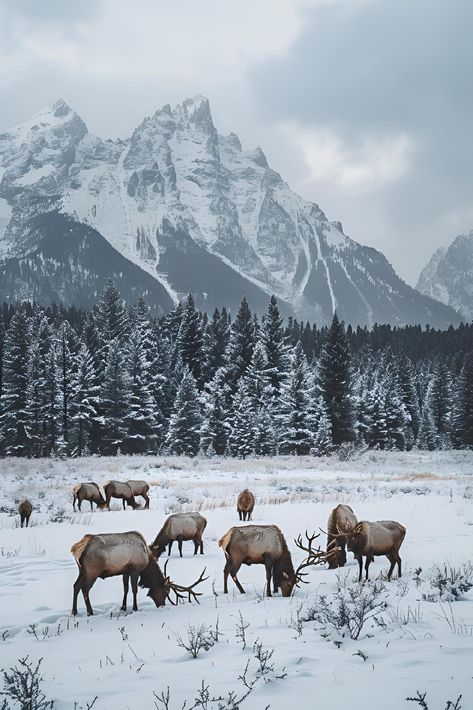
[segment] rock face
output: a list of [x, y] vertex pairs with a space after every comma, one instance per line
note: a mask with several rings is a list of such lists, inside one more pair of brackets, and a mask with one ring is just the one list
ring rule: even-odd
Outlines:
[[465, 320], [469, 321], [473, 320], [473, 230], [468, 234], [458, 235], [447, 249], [442, 248], [436, 251], [429, 262], [421, 272], [416, 288], [423, 294], [450, 306], [459, 312]]
[[[93, 301], [107, 274], [127, 274], [132, 295], [141, 289], [157, 312], [163, 312], [192, 290], [200, 307], [210, 311], [218, 304], [235, 309], [244, 294], [256, 311], [266, 310], [269, 294], [276, 293], [284, 313], [322, 323], [329, 323], [335, 309], [346, 322], [363, 325], [420, 323], [443, 327], [460, 320], [454, 310], [423, 295], [403, 283], [381, 252], [359, 244], [345, 235], [339, 222], [329, 222], [319, 206], [295, 195], [277, 172], [270, 168], [261, 147], [244, 152], [237, 135], [219, 136], [214, 126], [207, 99], [197, 96], [172, 109], [167, 105], [142, 122], [127, 141], [102, 140], [89, 134], [84, 122], [61, 100], [24, 123], [0, 135], [0, 300], [30, 296], [43, 303], [52, 299], [83, 304]], [[72, 278], [74, 289], [66, 288]]]

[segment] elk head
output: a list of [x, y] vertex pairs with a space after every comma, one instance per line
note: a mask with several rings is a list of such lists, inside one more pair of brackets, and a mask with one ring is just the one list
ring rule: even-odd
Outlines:
[[[168, 559], [164, 566], [164, 582], [165, 598], [169, 599], [169, 600], [172, 605], [176, 605], [187, 596], [189, 602], [195, 601], [199, 604], [198, 596], [201, 596], [201, 593], [194, 591], [195, 587], [209, 578], [204, 576], [206, 571], [205, 567], [197, 580], [193, 584], [186, 586], [179, 585], [171, 581], [169, 576], [167, 576], [167, 569]], [[171, 593], [175, 594], [175, 599], [171, 599]]]

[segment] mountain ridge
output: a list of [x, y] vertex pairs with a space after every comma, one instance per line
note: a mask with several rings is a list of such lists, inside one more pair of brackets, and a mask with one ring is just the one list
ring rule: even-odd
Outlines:
[[416, 292], [401, 280], [383, 254], [344, 235], [340, 222], [329, 221], [317, 203], [306, 201], [291, 190], [278, 172], [272, 170], [261, 147], [244, 151], [236, 134], [220, 135], [214, 125], [208, 99], [199, 95], [172, 108], [168, 104], [143, 120], [128, 139], [104, 140], [90, 134], [85, 123], [62, 99], [16, 127], [0, 134], [0, 261], [23, 260], [34, 247], [30, 221], [45, 213], [60, 213], [100, 234], [116, 252], [157, 281], [166, 296], [157, 306], [165, 309], [169, 298], [174, 304], [191, 289], [201, 307], [210, 309], [215, 305], [228, 305], [225, 287], [231, 288], [231, 305], [249, 291], [258, 311], [273, 292], [287, 313], [321, 323], [329, 323], [335, 309], [347, 323], [366, 325], [387, 322], [397, 325], [420, 323], [442, 328], [460, 319], [452, 309]]

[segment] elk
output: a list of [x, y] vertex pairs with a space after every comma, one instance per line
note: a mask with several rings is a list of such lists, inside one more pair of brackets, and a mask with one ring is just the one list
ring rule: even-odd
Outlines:
[[[122, 575], [124, 592], [121, 610], [126, 611], [128, 590], [130, 578], [133, 596], [133, 611], [137, 611], [137, 596], [138, 586], [148, 589], [147, 595], [152, 599], [157, 607], [163, 606], [167, 599], [175, 605], [188, 594], [188, 601], [197, 600], [201, 593], [194, 591], [195, 587], [206, 579], [204, 569], [197, 581], [186, 587], [172, 582], [167, 574], [166, 566], [162, 572], [154, 555], [141, 534], [135, 531], [95, 535], [88, 534], [72, 546], [71, 552], [79, 568], [79, 574], [73, 586], [73, 596], [72, 615], [77, 615], [77, 601], [80, 590], [82, 592], [88, 615], [94, 615], [88, 594], [98, 577], [105, 578]], [[171, 591], [175, 594], [175, 602], [170, 597]]]
[[398, 566], [398, 576], [401, 577], [401, 559], [399, 555], [399, 550], [406, 533], [406, 528], [396, 521], [378, 521], [374, 522], [362, 521], [353, 526], [346, 526], [342, 535], [334, 535], [335, 539], [345, 538], [348, 550], [353, 552], [359, 564], [359, 583], [362, 579], [363, 557], [366, 557], [365, 568], [366, 575], [365, 579], [368, 580], [369, 566], [376, 556], [386, 556], [390, 562], [390, 568], [387, 576], [390, 581], [396, 562]]
[[104, 485], [104, 489], [106, 501], [106, 505], [109, 506], [111, 498], [122, 499], [123, 509], [125, 511], [126, 504], [132, 507], [134, 510], [141, 507], [135, 500], [132, 488], [130, 484], [113, 480], [111, 480]]
[[200, 554], [203, 554], [203, 543], [202, 536], [208, 521], [201, 515], [194, 512], [184, 513], [174, 514], [168, 517], [151, 546], [153, 552], [158, 559], [163, 553], [168, 545], [168, 556], [170, 556], [173, 542], [177, 540], [180, 557], [182, 557], [182, 545], [183, 541], [193, 540], [194, 546], [194, 554], [196, 556], [200, 547]]
[[251, 520], [251, 515], [252, 515], [255, 503], [255, 499], [253, 493], [248, 489], [244, 489], [239, 495], [237, 501], [237, 512], [238, 512], [240, 521]]
[[[347, 527], [354, 528], [358, 521], [351, 507], [343, 504], [340, 504], [331, 511], [327, 525], [327, 550], [328, 552], [336, 541], [340, 550], [337, 555], [333, 555], [328, 559], [329, 569], [334, 569], [339, 567], [343, 567], [346, 563], [346, 539], [343, 534]], [[338, 534], [343, 536], [337, 539]]]
[[103, 509], [107, 507], [107, 505], [97, 484], [93, 482], [84, 482], [74, 486], [72, 491], [73, 493], [73, 510], [76, 511], [76, 500], [78, 503], [78, 509], [81, 511], [82, 500], [86, 500], [90, 502], [91, 511], [93, 509], [93, 503], [95, 503], [98, 508]]
[[150, 486], [146, 481], [140, 480], [129, 480], [126, 482], [131, 488], [134, 496], [141, 496], [145, 501], [145, 509], [149, 509], [150, 501], [148, 494]]
[[308, 555], [295, 571], [291, 556], [284, 537], [280, 529], [274, 525], [253, 525], [241, 527], [231, 527], [219, 541], [219, 545], [224, 552], [226, 559], [224, 570], [224, 593], [228, 593], [228, 579], [229, 573], [241, 594], [245, 592], [237, 577], [241, 565], [264, 564], [266, 569], [267, 591], [267, 596], [271, 598], [271, 578], [273, 582], [273, 590], [275, 594], [280, 587], [283, 597], [289, 597], [295, 587], [305, 580], [301, 578], [307, 574], [301, 571], [306, 567], [318, 564], [326, 560], [326, 553], [319, 550], [313, 550], [312, 543], [318, 535], [314, 535], [310, 537], [306, 534], [309, 546], [303, 546], [301, 536], [296, 541], [296, 545]]
[[20, 515], [21, 528], [23, 528], [25, 522], [27, 528], [29, 524], [29, 520], [33, 509], [31, 502], [27, 499], [23, 499], [20, 503], [18, 507], [18, 511]]

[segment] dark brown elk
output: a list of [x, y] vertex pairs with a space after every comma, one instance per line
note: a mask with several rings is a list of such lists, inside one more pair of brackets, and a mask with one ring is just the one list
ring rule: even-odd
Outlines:
[[237, 511], [239, 515], [239, 519], [244, 521], [251, 520], [251, 516], [253, 512], [255, 501], [254, 495], [248, 489], [244, 489], [239, 495], [237, 501]]
[[331, 549], [336, 541], [340, 551], [335, 555], [330, 556], [328, 561], [329, 569], [333, 569], [344, 566], [347, 560], [346, 553], [346, 537], [337, 537], [343, 535], [347, 527], [351, 529], [355, 527], [358, 521], [351, 507], [343, 504], [340, 504], [331, 511], [327, 525], [327, 552]]
[[374, 522], [362, 521], [353, 527], [346, 527], [343, 534], [335, 536], [338, 540], [342, 537], [346, 539], [347, 549], [353, 552], [359, 564], [359, 581], [362, 581], [363, 557], [366, 557], [365, 565], [366, 577], [368, 580], [369, 566], [376, 556], [386, 556], [390, 562], [390, 568], [387, 576], [390, 581], [396, 562], [398, 566], [398, 576], [401, 577], [401, 559], [398, 553], [406, 534], [406, 528], [396, 521], [380, 521]]
[[150, 501], [148, 494], [150, 486], [146, 481], [140, 480], [129, 480], [126, 482], [131, 488], [134, 496], [141, 496], [145, 501], [145, 509], [149, 509]]
[[32, 513], [33, 508], [31, 503], [28, 499], [24, 499], [19, 503], [18, 509], [20, 516], [20, 521], [22, 529], [25, 522], [28, 528], [30, 517]]
[[91, 511], [93, 509], [93, 503], [95, 503], [97, 507], [103, 509], [107, 507], [106, 502], [97, 484], [93, 482], [85, 482], [75, 485], [73, 488], [73, 509], [76, 510], [76, 502], [77, 500], [79, 512], [84, 499], [90, 502]]
[[[172, 582], [166, 574], [166, 565], [163, 574], [154, 555], [141, 534], [135, 531], [96, 535], [88, 534], [72, 546], [71, 552], [79, 568], [79, 574], [73, 586], [73, 597], [72, 614], [77, 615], [77, 601], [80, 590], [82, 592], [88, 615], [94, 615], [89, 596], [90, 590], [97, 579], [122, 575], [124, 594], [121, 610], [126, 611], [128, 590], [130, 579], [133, 596], [133, 611], [137, 611], [137, 596], [138, 586], [148, 589], [148, 596], [152, 599], [157, 607], [163, 606], [168, 598], [174, 605], [187, 594], [190, 602], [192, 598], [198, 601], [199, 593], [194, 591], [195, 587], [204, 580], [205, 569], [197, 581], [187, 587]], [[170, 597], [171, 591], [175, 594], [175, 602]]]
[[253, 525], [241, 527], [231, 527], [219, 541], [219, 545], [224, 552], [226, 559], [224, 571], [224, 593], [228, 593], [228, 578], [230, 574], [241, 594], [245, 592], [239, 581], [237, 575], [241, 565], [263, 564], [266, 570], [267, 588], [267, 596], [271, 597], [271, 578], [273, 582], [273, 590], [275, 594], [280, 588], [284, 597], [290, 596], [294, 588], [304, 581], [302, 569], [325, 561], [326, 553], [312, 548], [313, 541], [317, 536], [307, 536], [308, 546], [303, 546], [301, 536], [296, 542], [297, 546], [307, 553], [307, 557], [295, 571], [285, 539], [280, 529], [274, 525]]
[[106, 505], [109, 506], [111, 498], [122, 499], [123, 509], [124, 511], [127, 504], [134, 510], [141, 507], [135, 500], [131, 486], [127, 483], [112, 480], [107, 482], [104, 486]]
[[168, 517], [151, 546], [152, 550], [158, 559], [164, 552], [168, 545], [168, 557], [171, 553], [172, 545], [174, 541], [178, 542], [179, 553], [182, 558], [182, 545], [183, 541], [193, 540], [194, 546], [194, 555], [197, 555], [200, 547], [200, 554], [203, 554], [203, 543], [202, 536], [208, 521], [201, 515], [194, 512], [184, 513], [174, 514]]

